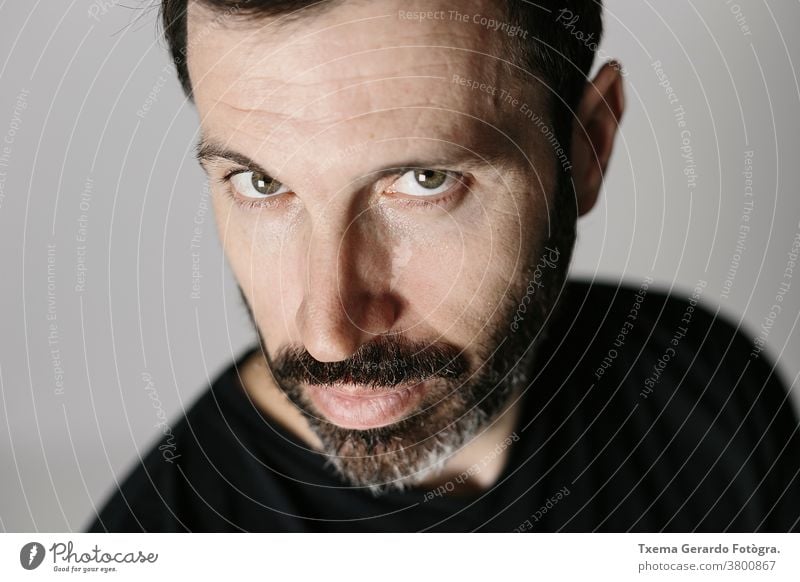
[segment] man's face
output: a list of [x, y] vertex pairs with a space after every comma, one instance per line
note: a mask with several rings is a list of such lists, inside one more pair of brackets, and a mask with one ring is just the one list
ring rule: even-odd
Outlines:
[[[211, 179], [215, 214], [225, 252], [258, 330], [274, 378], [290, 399], [303, 411], [337, 467], [354, 483], [377, 488], [407, 478], [419, 480], [475, 435], [501, 410], [518, 386], [508, 378], [518, 360], [530, 361], [530, 344], [541, 329], [567, 267], [572, 243], [571, 227], [555, 223], [556, 171], [554, 155], [538, 127], [521, 113], [521, 104], [547, 119], [546, 89], [531, 82], [523, 89], [508, 74], [500, 47], [508, 38], [477, 23], [450, 20], [446, 2], [415, 7], [403, 2], [345, 2], [284, 24], [280, 18], [219, 26], [219, 16], [190, 2], [188, 64], [204, 138], [203, 163]], [[461, 2], [458, 12], [504, 19], [494, 4]], [[420, 21], [406, 17], [412, 10], [441, 11], [440, 16]], [[474, 81], [485, 86], [472, 88], [458, 79]]]

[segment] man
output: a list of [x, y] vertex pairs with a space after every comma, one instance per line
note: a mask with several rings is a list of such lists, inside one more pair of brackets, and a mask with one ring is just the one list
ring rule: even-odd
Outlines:
[[592, 0], [568, 4], [484, 1], [434, 2], [164, 0], [162, 10], [166, 35], [184, 88], [198, 109], [202, 134], [197, 155], [212, 184], [215, 214], [223, 246], [261, 341], [215, 381], [161, 446], [152, 449], [92, 524], [91, 531], [692, 531], [786, 531], [798, 527], [798, 423], [774, 369], [732, 325], [699, 305], [705, 281], [689, 296], [672, 298], [655, 290], [651, 277], [631, 288], [566, 281], [577, 218], [595, 205], [624, 106], [621, 68], [605, 63], [590, 83], [587, 79], [601, 31], [600, 6]]

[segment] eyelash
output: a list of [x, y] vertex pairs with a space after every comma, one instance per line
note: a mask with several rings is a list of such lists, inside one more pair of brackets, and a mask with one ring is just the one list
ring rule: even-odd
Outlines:
[[[243, 199], [237, 196], [230, 182], [231, 178], [237, 174], [257, 171], [243, 167], [228, 171], [223, 177], [216, 180], [224, 187], [226, 194], [238, 206], [247, 210], [273, 208], [279, 205], [283, 195], [265, 199]], [[469, 175], [449, 170], [443, 170], [431, 168], [424, 168], [437, 171], [446, 172], [454, 177], [458, 183], [446, 195], [427, 200], [422, 198], [395, 198], [395, 202], [404, 206], [420, 208], [435, 206], [444, 206], [459, 194], [463, 188], [468, 188]], [[397, 179], [407, 172], [420, 168], [415, 166], [398, 168], [392, 175]]]

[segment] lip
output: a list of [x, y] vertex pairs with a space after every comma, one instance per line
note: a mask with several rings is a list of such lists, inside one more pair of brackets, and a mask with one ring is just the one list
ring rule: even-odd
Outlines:
[[425, 382], [389, 390], [378, 390], [359, 385], [341, 386], [334, 387], [314, 385], [308, 385], [308, 397], [323, 416], [332, 423], [343, 428], [365, 430], [393, 424], [404, 417], [420, 403], [427, 389]]

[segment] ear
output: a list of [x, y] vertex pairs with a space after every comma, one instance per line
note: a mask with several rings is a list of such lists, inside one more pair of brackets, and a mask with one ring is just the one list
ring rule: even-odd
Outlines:
[[612, 151], [614, 139], [624, 110], [624, 95], [622, 77], [619, 64], [613, 61], [604, 65], [597, 74], [594, 80], [586, 85], [583, 96], [579, 104], [573, 127], [571, 151], [572, 157], [572, 173], [577, 195], [578, 214], [583, 215], [589, 212], [596, 203], [606, 168]]

